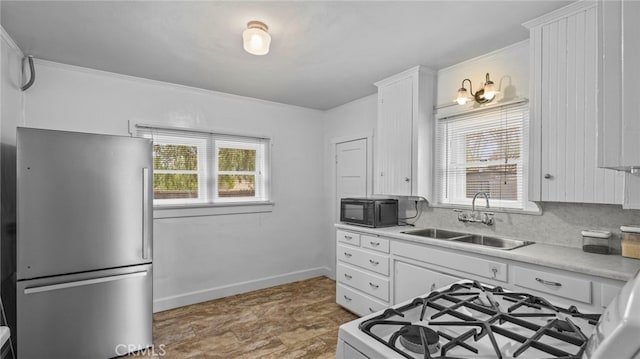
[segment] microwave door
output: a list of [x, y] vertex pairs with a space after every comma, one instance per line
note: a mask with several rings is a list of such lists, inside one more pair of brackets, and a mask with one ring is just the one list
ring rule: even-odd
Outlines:
[[397, 225], [398, 209], [397, 202], [395, 203], [381, 203], [377, 214], [378, 218], [377, 219], [377, 225]]
[[365, 210], [366, 206], [361, 203], [343, 203], [343, 215], [345, 220], [361, 223], [363, 223], [365, 219]]

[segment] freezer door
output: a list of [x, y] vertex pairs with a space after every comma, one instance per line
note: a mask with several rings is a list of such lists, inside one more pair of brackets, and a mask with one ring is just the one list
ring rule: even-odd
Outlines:
[[17, 148], [17, 275], [19, 280], [89, 271], [151, 262], [152, 248], [152, 145], [149, 139], [24, 128], [18, 128]]
[[18, 357], [23, 359], [60, 358], [109, 358], [125, 354], [132, 348], [149, 348], [152, 344], [152, 266], [148, 264], [120, 269], [94, 272], [74, 275], [18, 282], [17, 331]]

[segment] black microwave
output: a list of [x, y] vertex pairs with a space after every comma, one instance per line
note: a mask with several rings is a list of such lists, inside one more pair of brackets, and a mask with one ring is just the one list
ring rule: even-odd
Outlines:
[[381, 227], [398, 225], [398, 201], [395, 199], [370, 199], [348, 198], [341, 199], [340, 218], [340, 222], [369, 227]]

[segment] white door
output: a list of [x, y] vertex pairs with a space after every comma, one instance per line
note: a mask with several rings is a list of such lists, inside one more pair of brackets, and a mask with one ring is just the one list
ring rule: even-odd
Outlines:
[[341, 198], [354, 197], [363, 197], [367, 195], [367, 138], [338, 143], [336, 145], [336, 199], [339, 207]]

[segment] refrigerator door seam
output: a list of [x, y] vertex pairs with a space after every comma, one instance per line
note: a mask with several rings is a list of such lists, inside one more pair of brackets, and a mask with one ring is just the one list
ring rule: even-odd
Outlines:
[[142, 277], [147, 276], [148, 272], [146, 271], [141, 271], [125, 274], [115, 275], [104, 277], [82, 280], [63, 283], [57, 284], [34, 287], [24, 289], [24, 293], [25, 295], [56, 290], [69, 288], [101, 283], [120, 280], [137, 277]]

